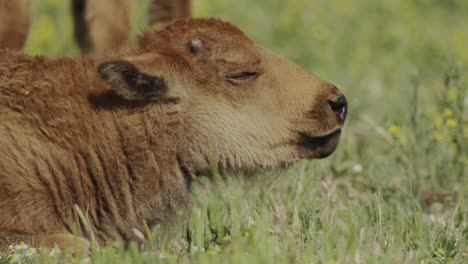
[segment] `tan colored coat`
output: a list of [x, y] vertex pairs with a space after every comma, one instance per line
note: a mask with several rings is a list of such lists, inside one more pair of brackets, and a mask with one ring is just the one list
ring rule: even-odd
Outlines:
[[82, 237], [90, 237], [81, 224], [74, 209], [75, 204], [84, 212], [100, 244], [115, 240], [130, 240], [134, 238], [132, 228], [141, 229], [145, 220], [150, 226], [168, 221], [175, 212], [189, 205], [191, 182], [209, 171], [209, 157], [218, 162], [220, 170], [239, 173], [284, 168], [302, 159], [326, 157], [335, 150], [346, 114], [346, 100], [336, 87], [258, 45], [233, 25], [214, 19], [191, 19], [174, 23], [161, 29], [151, 28], [128, 50], [107, 58], [62, 58], [32, 57], [19, 53], [0, 51], [0, 232], [8, 242], [18, 234], [35, 236], [46, 244], [54, 242], [68, 246], [71, 240], [63, 237], [72, 234], [76, 224]]

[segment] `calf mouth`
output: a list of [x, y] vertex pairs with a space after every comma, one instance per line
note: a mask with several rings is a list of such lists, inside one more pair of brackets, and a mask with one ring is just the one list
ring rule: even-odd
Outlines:
[[307, 132], [298, 132], [298, 143], [299, 153], [301, 158], [312, 159], [312, 158], [319, 159], [326, 158], [334, 152], [338, 145], [341, 133], [341, 127], [332, 130], [324, 134], [318, 135], [313, 135]]

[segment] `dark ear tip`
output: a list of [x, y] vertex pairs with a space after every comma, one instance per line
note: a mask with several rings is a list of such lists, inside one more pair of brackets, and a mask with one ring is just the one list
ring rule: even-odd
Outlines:
[[156, 76], [140, 71], [136, 66], [129, 62], [124, 60], [112, 60], [110, 61], [106, 61], [101, 63], [96, 66], [100, 78], [113, 90], [118, 94], [128, 100], [145, 100], [155, 98], [164, 93], [167, 89], [166, 83], [162, 77]]
[[99, 64], [97, 67], [97, 71], [102, 79], [108, 79], [109, 75], [109, 68], [111, 68], [111, 66], [110, 62], [106, 62]]
[[97, 71], [100, 72], [104, 72], [106, 68], [110, 67], [112, 63], [113, 62], [108, 61], [106, 62], [100, 63], [97, 67]]
[[119, 72], [118, 67], [119, 69], [118, 65], [120, 64], [120, 61], [105, 61], [107, 62], [100, 63], [97, 67], [97, 71], [102, 79], [106, 80], [114, 73], [115, 73]]
[[101, 63], [97, 66], [97, 70], [101, 77], [101, 78], [106, 79], [112, 74], [116, 73], [120, 73], [132, 71], [136, 72], [138, 71], [136, 67], [131, 63], [127, 61], [123, 60], [113, 60], [109, 61], [106, 61]]

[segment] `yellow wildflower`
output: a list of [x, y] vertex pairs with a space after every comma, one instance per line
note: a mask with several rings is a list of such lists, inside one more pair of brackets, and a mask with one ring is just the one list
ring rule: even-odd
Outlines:
[[449, 88], [447, 95], [448, 99], [453, 102], [457, 100], [458, 94], [457, 89], [454, 87], [450, 87], [452, 88]]
[[451, 146], [451, 150], [454, 152], [456, 152], [458, 150], [458, 146], [454, 143], [450, 143], [452, 144], [449, 146]]
[[448, 119], [446, 125], [447, 123], [447, 127], [450, 128], [456, 128], [457, 126], [457, 121], [454, 119]]
[[441, 116], [436, 116], [435, 119], [435, 123], [437, 128], [441, 128], [443, 125], [444, 120], [443, 119]]
[[444, 116], [448, 118], [452, 117], [453, 115], [453, 111], [449, 108], [445, 108], [444, 111]]
[[433, 133], [433, 138], [438, 142], [444, 142], [446, 140], [446, 136], [443, 134], [437, 131]]
[[215, 251], [210, 249], [211, 250], [209, 250], [205, 253], [210, 256], [214, 256], [217, 255], [217, 251], [216, 253]]
[[394, 125], [390, 126], [390, 127], [388, 131], [393, 137], [397, 137], [401, 132], [401, 127]]
[[[465, 156], [462, 155], [458, 156], [456, 160], [458, 160], [456, 161], [462, 164], [468, 164], [468, 157], [466, 156]], [[467, 186], [468, 188], [468, 185]]]
[[50, 7], [58, 8], [60, 3], [60, 0], [48, 0], [47, 3]]
[[445, 255], [445, 250], [442, 248], [438, 248], [437, 251], [439, 254], [444, 255]]

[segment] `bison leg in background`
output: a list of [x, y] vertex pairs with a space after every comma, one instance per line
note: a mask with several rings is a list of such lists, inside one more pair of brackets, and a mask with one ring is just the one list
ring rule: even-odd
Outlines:
[[83, 54], [84, 53], [91, 53], [103, 54], [116, 49], [123, 45], [128, 40], [131, 30], [131, 20], [133, 0], [73, 0], [73, 4], [72, 8], [74, 19], [74, 26], [75, 38]]
[[184, 18], [190, 17], [192, 12], [191, 9], [191, 0], [151, 0], [150, 2], [148, 11], [149, 15], [149, 24], [151, 25], [161, 23], [165, 23], [175, 19]]
[[26, 40], [29, 29], [31, 13], [31, 0], [0, 0], [0, 48], [4, 48], [13, 49], [17, 50], [22, 48]]

